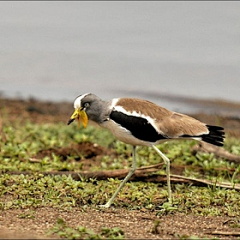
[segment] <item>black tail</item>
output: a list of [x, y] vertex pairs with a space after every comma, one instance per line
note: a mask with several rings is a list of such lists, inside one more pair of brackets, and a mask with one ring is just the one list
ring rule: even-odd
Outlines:
[[204, 141], [208, 143], [210, 143], [217, 146], [223, 146], [225, 136], [224, 129], [224, 128], [217, 126], [206, 125], [207, 129], [208, 127], [209, 133], [207, 134], [205, 134], [200, 137], [202, 137], [202, 141]]

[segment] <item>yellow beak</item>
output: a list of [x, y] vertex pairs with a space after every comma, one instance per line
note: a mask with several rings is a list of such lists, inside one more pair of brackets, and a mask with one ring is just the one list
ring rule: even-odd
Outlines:
[[80, 109], [75, 109], [75, 110], [71, 117], [70, 118], [69, 122], [68, 120], [68, 125], [70, 124], [76, 119], [78, 120], [78, 124], [79, 128], [81, 125], [81, 121], [85, 129], [87, 127], [88, 119], [86, 112], [82, 109], [84, 108], [78, 108]]

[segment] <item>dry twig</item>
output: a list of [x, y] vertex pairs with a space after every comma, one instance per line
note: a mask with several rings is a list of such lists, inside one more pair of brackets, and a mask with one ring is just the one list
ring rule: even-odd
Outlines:
[[[123, 179], [127, 174], [129, 170], [127, 169], [121, 169], [119, 170], [115, 170], [93, 171], [84, 171], [78, 172], [62, 171], [44, 172], [40, 172], [41, 174], [46, 175], [67, 175], [67, 176], [71, 175], [74, 180], [81, 180], [81, 178], [89, 179], [90, 178], [94, 178], [98, 180], [106, 180], [109, 178], [116, 178]], [[149, 182], [166, 183], [166, 175], [152, 174], [157, 171], [162, 167], [163, 163], [159, 164], [153, 165], [145, 167], [138, 168], [133, 175], [130, 180], [133, 181], [142, 181]], [[232, 189], [240, 190], [240, 184], [233, 184], [229, 182], [224, 182], [218, 183], [217, 181], [213, 181], [202, 179], [198, 179], [176, 175], [171, 175], [171, 183], [179, 183], [190, 184], [200, 186], [204, 186], [208, 185], [225, 188]], [[22, 174], [29, 175], [34, 174], [31, 172], [13, 171], [8, 174]]]
[[208, 234], [214, 235], [218, 235], [233, 236], [240, 236], [240, 232], [235, 232], [221, 231], [217, 231], [217, 230], [213, 232], [209, 232]]
[[224, 149], [217, 146], [212, 145], [204, 142], [200, 142], [192, 148], [192, 153], [195, 154], [198, 152], [204, 152], [211, 153], [215, 154], [215, 156], [226, 159], [227, 161], [236, 163], [240, 163], [240, 156], [238, 156], [234, 154], [232, 154]]

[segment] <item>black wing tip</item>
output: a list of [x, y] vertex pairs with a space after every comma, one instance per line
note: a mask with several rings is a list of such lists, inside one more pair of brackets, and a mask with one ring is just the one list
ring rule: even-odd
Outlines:
[[224, 145], [224, 141], [225, 135], [224, 128], [219, 126], [206, 125], [209, 131], [209, 133], [205, 135], [202, 135], [202, 141], [204, 141], [211, 144], [222, 147]]
[[202, 140], [202, 141], [215, 145], [220, 147], [224, 146], [224, 138], [215, 139], [211, 137], [204, 137], [203, 135]]

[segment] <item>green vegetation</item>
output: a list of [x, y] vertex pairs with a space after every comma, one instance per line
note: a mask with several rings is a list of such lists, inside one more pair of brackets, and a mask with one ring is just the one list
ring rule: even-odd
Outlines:
[[[14, 125], [6, 124], [2, 127], [0, 147], [0, 209], [33, 208], [48, 206], [64, 209], [70, 209], [74, 207], [90, 206], [95, 207], [106, 202], [115, 191], [120, 182], [117, 178], [106, 181], [98, 181], [94, 179], [87, 179], [81, 178], [81, 182], [74, 180], [71, 176], [44, 174], [42, 172], [61, 171], [81, 171], [83, 166], [84, 154], [80, 152], [73, 152], [64, 159], [52, 151], [57, 149], [68, 148], [77, 143], [87, 142], [96, 143], [101, 147], [113, 149], [117, 154], [113, 155], [102, 155], [99, 164], [92, 163], [89, 167], [88, 171], [119, 169], [128, 169], [131, 163], [131, 154], [132, 148], [118, 141], [107, 131], [92, 127], [78, 129], [76, 124], [69, 126], [63, 123], [34, 124], [27, 122], [23, 125], [16, 122]], [[165, 184], [146, 182], [128, 182], [116, 199], [113, 206], [131, 209], [157, 210], [157, 215], [170, 214], [176, 211], [207, 216], [240, 216], [240, 207], [239, 194], [238, 190], [215, 187], [200, 187], [183, 184], [176, 184], [172, 185], [173, 193], [173, 207], [167, 203], [167, 189]], [[162, 144], [158, 146], [171, 160], [172, 166], [181, 169], [183, 175], [199, 178], [240, 183], [239, 165], [217, 158], [212, 154], [199, 152], [193, 157], [191, 149], [196, 142], [192, 141], [180, 141]], [[59, 236], [71, 239], [82, 238], [100, 239], [105, 238], [123, 238], [125, 234], [119, 229], [102, 229], [100, 233], [96, 234], [90, 230], [80, 227], [72, 229], [59, 219], [52, 231]], [[138, 167], [156, 164], [162, 161], [152, 149], [145, 147], [139, 147], [137, 151]], [[228, 137], [224, 148], [232, 153], [240, 155], [240, 140]], [[22, 214], [20, 218], [34, 218], [34, 212], [26, 216]], [[22, 174], [14, 175], [10, 173], [16, 170]], [[44, 156], [43, 152], [48, 151], [52, 154]], [[157, 173], [166, 174], [164, 168]], [[32, 174], [24, 174], [24, 170], [29, 172]]]
[[[73, 180], [71, 176], [44, 176], [40, 172], [63, 171], [80, 171], [82, 166], [81, 161], [75, 161], [75, 154], [67, 156], [64, 161], [58, 156], [53, 153], [52, 156], [44, 156], [36, 161], [30, 161], [40, 152], [44, 150], [58, 149], [85, 141], [96, 143], [105, 147], [112, 145], [118, 155], [118, 157], [102, 156], [101, 165], [97, 167], [93, 165], [89, 170], [95, 170], [129, 168], [131, 161], [131, 147], [115, 140], [111, 134], [104, 130], [91, 127], [79, 130], [76, 125], [70, 127], [63, 124], [45, 124], [39, 125], [28, 122], [24, 125], [8, 126], [3, 127], [0, 155], [0, 168], [2, 172], [0, 179], [1, 208], [23, 207], [48, 205], [53, 206], [73, 206], [89, 204], [103, 204], [115, 190], [120, 181], [112, 179], [105, 181], [86, 180], [78, 181]], [[239, 167], [233, 163], [228, 162], [223, 159], [216, 159], [213, 154], [199, 153], [194, 157], [189, 149], [196, 143], [192, 141], [180, 141], [162, 144], [158, 146], [172, 161], [172, 165], [185, 166], [184, 175], [189, 176], [202, 177], [212, 179], [232, 181], [232, 176], [235, 176], [234, 182], [239, 184]], [[239, 214], [239, 203], [234, 201], [238, 196], [238, 191], [219, 188], [186, 186], [181, 184], [176, 184], [174, 190], [174, 201], [179, 211], [195, 211], [201, 214], [210, 214], [217, 215], [226, 212], [233, 214]], [[119, 206], [124, 206], [132, 208], [144, 207], [150, 209], [157, 208], [159, 200], [167, 196], [166, 187], [155, 183], [129, 182], [119, 195], [114, 205]], [[161, 161], [154, 151], [146, 147], [138, 147], [138, 167], [159, 163]], [[229, 151], [240, 155], [240, 141], [231, 139], [226, 141], [226, 147]], [[8, 171], [30, 171], [36, 174], [26, 175], [9, 175]], [[164, 168], [158, 173], [165, 174]]]
[[70, 227], [65, 223], [63, 219], [59, 218], [54, 226], [49, 232], [49, 234], [55, 234], [60, 237], [67, 239], [93, 239], [91, 240], [98, 239], [124, 239], [124, 233], [121, 229], [116, 227], [112, 229], [106, 228], [101, 228], [100, 232], [98, 234], [94, 233], [91, 229], [84, 228], [86, 227], [79, 226], [75, 228]]

